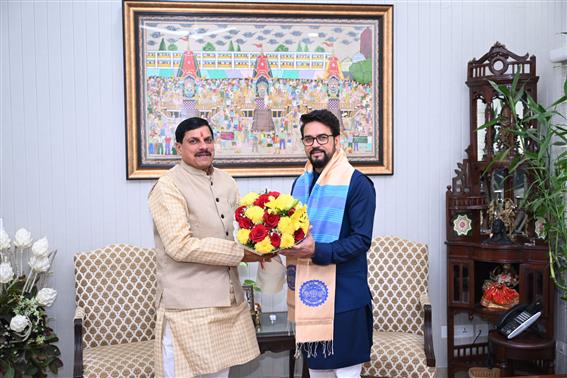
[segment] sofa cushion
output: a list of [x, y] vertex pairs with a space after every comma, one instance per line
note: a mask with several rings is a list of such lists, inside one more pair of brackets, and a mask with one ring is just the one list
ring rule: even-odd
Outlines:
[[424, 341], [422, 335], [396, 332], [381, 332], [374, 330], [373, 337], [373, 344], [371, 352], [371, 363], [364, 364], [362, 375], [374, 377], [384, 377], [401, 378], [408, 377], [412, 378], [425, 377], [435, 377], [435, 367], [426, 367], [426, 359], [423, 347]]
[[99, 377], [118, 377], [145, 378], [154, 377], [153, 356], [154, 340], [147, 341], [90, 348], [84, 349], [83, 362], [84, 360], [84, 378]]

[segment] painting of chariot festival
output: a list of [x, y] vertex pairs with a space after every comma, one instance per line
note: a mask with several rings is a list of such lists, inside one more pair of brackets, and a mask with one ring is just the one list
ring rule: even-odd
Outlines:
[[236, 173], [259, 169], [275, 175], [274, 167], [286, 167], [299, 170], [306, 161], [300, 133], [300, 115], [316, 109], [329, 109], [340, 121], [342, 146], [353, 163], [382, 166], [391, 149], [391, 120], [385, 123], [383, 77], [382, 18], [327, 18], [230, 16], [162, 15], [147, 14], [137, 17], [136, 31], [138, 90], [138, 141], [140, 149], [138, 158], [142, 166], [168, 168], [179, 160], [175, 145], [175, 128], [182, 120], [191, 117], [206, 118], [213, 127], [216, 153], [215, 165]]

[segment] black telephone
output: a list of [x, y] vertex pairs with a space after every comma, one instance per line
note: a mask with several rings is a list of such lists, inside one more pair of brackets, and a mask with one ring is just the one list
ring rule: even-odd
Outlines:
[[531, 305], [522, 304], [518, 304], [506, 312], [496, 326], [497, 330], [508, 339], [512, 339], [520, 334], [528, 328], [538, 320], [542, 313], [541, 312], [543, 307], [541, 299], [537, 298]]

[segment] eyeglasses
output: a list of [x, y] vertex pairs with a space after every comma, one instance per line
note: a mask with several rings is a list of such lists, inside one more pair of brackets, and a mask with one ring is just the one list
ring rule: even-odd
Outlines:
[[313, 145], [316, 139], [319, 145], [323, 145], [328, 143], [330, 137], [334, 137], [333, 136], [332, 134], [321, 134], [314, 137], [312, 136], [306, 136], [302, 138], [302, 141], [305, 146], [309, 146]]

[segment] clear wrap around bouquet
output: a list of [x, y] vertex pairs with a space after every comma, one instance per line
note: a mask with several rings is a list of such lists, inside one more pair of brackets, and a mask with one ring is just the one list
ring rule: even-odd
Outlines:
[[260, 255], [275, 253], [282, 249], [287, 249], [304, 239], [309, 227], [309, 222], [306, 205], [301, 204], [299, 200], [288, 194], [282, 194], [278, 192], [272, 191], [261, 194], [252, 192], [241, 198], [240, 205], [235, 212], [235, 239], [250, 251]]

